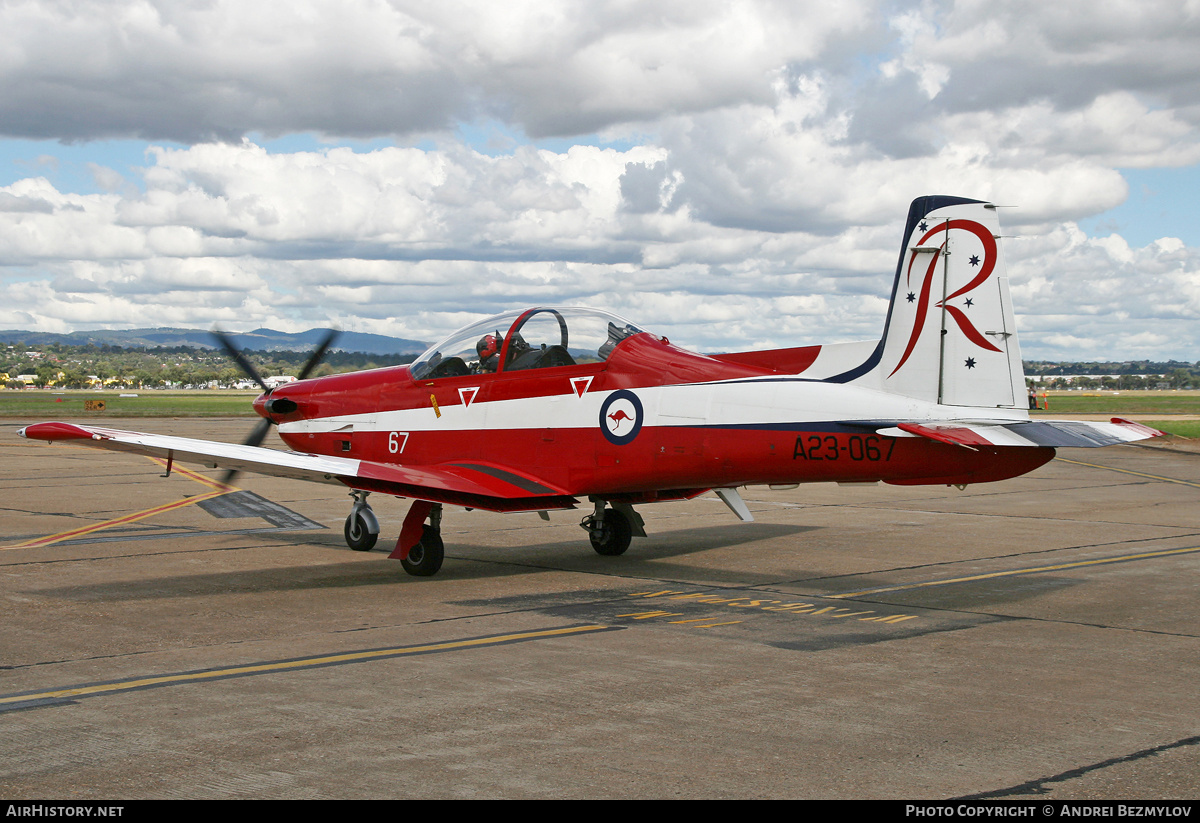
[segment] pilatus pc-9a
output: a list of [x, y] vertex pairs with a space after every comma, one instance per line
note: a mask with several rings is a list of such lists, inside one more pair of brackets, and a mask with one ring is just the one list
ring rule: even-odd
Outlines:
[[[407, 366], [307, 379], [271, 389], [225, 340], [236, 360], [265, 388], [253, 406], [264, 419], [244, 445], [56, 422], [29, 425], [22, 436], [141, 454], [347, 487], [353, 499], [344, 534], [351, 549], [370, 550], [382, 529], [367, 499], [377, 492], [412, 500], [392, 555], [413, 575], [432, 576], [444, 562], [440, 526], [445, 506], [504, 512], [536, 512], [590, 506], [582, 524], [596, 553], [620, 556], [644, 529], [636, 505], [686, 499], [714, 490], [739, 519], [753, 519], [737, 490], [746, 485], [829, 482], [966, 485], [1020, 476], [1051, 460], [1057, 448], [1103, 446], [1155, 437], [1159, 432], [1132, 422], [1030, 421], [1014, 318], [1000, 250], [995, 206], [949, 196], [925, 196], [910, 207], [882, 340], [703, 356], [677, 347], [662, 337], [606, 312], [591, 309], [539, 307], [498, 315], [461, 329]], [[290, 452], [259, 447], [273, 424]], [[328, 340], [301, 374], [311, 373]]]

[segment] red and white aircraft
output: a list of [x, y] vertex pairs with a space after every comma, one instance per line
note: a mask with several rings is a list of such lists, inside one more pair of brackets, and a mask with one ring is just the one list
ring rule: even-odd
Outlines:
[[[927, 195], [910, 207], [882, 340], [707, 356], [684, 350], [609, 313], [585, 308], [534, 308], [493, 317], [463, 328], [407, 366], [307, 379], [267, 390], [253, 402], [264, 422], [244, 445], [60, 423], [32, 424], [19, 432], [27, 438], [80, 444], [349, 487], [354, 501], [344, 529], [351, 549], [371, 550], [381, 528], [366, 500], [371, 492], [413, 499], [393, 553], [413, 575], [433, 575], [444, 561], [439, 529], [443, 505], [508, 512], [572, 508], [587, 500], [595, 509], [581, 521], [600, 555], [621, 555], [634, 535], [645, 535], [635, 504], [691, 498], [712, 489], [741, 520], [753, 519], [736, 489], [748, 485], [818, 482], [964, 485], [1016, 477], [1048, 462], [1058, 447], [1094, 447], [1145, 439], [1162, 433], [1132, 422], [1031, 421], [993, 204], [953, 197]], [[272, 423], [290, 452], [257, 446]]]

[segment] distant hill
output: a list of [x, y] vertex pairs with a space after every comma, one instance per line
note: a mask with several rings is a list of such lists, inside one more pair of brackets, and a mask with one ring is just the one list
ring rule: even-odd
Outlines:
[[[17, 330], [0, 330], [0, 343], [9, 344], [20, 342], [28, 346], [39, 346], [54, 343], [66, 345], [107, 345], [128, 348], [144, 348], [186, 346], [209, 349], [218, 348], [216, 343], [207, 330], [172, 328], [82, 331], [64, 334]], [[229, 334], [238, 348], [271, 351], [300, 351], [315, 348], [328, 329], [312, 329], [298, 333], [288, 333], [260, 327], [250, 332]], [[418, 354], [426, 350], [430, 343], [382, 335], [347, 331], [341, 334], [333, 347], [334, 350], [380, 355]]]

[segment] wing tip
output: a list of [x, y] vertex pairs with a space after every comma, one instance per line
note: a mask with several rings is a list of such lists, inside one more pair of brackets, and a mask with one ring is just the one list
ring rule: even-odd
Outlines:
[[1146, 439], [1163, 436], [1167, 433], [1137, 422], [1118, 417], [1112, 417], [1110, 422], [1123, 427], [1142, 436], [1137, 439]]
[[77, 425], [60, 422], [48, 422], [44, 423], [33, 424], [18, 429], [17, 434], [22, 437], [34, 440], [43, 440], [50, 442], [65, 440], [94, 439], [101, 439], [99, 435]]

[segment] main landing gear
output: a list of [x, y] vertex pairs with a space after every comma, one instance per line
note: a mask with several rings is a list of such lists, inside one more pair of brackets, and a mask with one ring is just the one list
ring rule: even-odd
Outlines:
[[442, 514], [442, 504], [427, 501], [415, 500], [405, 519], [396, 548], [389, 557], [399, 560], [409, 574], [423, 577], [435, 575], [441, 568], [444, 557], [444, 546], [439, 532]]
[[[432, 576], [440, 570], [444, 560], [444, 546], [440, 533], [442, 504], [428, 501], [414, 500], [406, 517], [395, 549], [389, 557], [399, 560], [409, 574], [422, 577]], [[644, 521], [628, 502], [613, 502], [591, 497], [595, 511], [583, 519], [580, 524], [588, 533], [592, 548], [602, 556], [620, 556], [627, 550], [633, 536], [645, 536]], [[380, 530], [379, 522], [367, 501], [369, 491], [351, 491], [354, 504], [344, 526], [344, 535], [348, 546], [355, 551], [369, 551], [376, 546]]]
[[626, 503], [615, 503], [610, 507], [606, 507], [606, 500], [592, 498], [595, 508], [594, 513], [584, 518], [580, 525], [588, 532], [592, 547], [598, 554], [606, 556], [619, 556], [627, 550], [634, 535], [645, 536], [642, 518]]
[[[399, 560], [406, 571], [415, 576], [432, 576], [440, 570], [444, 559], [444, 547], [440, 533], [442, 504], [419, 500], [414, 502], [405, 520], [397, 546], [390, 556]], [[356, 490], [349, 493], [354, 500], [352, 509], [345, 522], [344, 533], [347, 545], [354, 551], [369, 551], [376, 546], [380, 530], [379, 523], [367, 500], [369, 492]], [[411, 544], [406, 552], [402, 548], [404, 544]]]
[[435, 575], [441, 568], [444, 558], [444, 547], [439, 528], [429, 524], [422, 526], [422, 533], [419, 542], [409, 550], [407, 557], [401, 559], [401, 564], [410, 575], [423, 577]]

